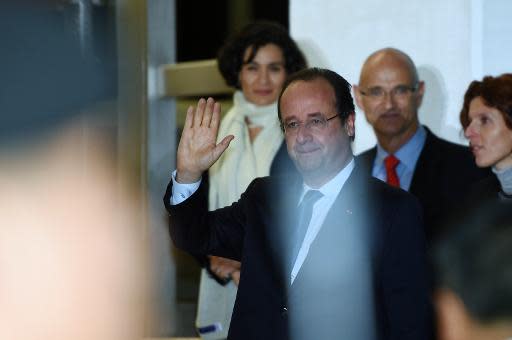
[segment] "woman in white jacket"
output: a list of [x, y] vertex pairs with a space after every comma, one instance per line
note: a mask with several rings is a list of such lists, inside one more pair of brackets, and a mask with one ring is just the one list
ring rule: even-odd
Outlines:
[[[277, 113], [277, 100], [287, 76], [306, 67], [306, 61], [302, 53], [284, 28], [277, 24], [268, 22], [257, 22], [248, 25], [241, 31], [229, 39], [220, 50], [218, 57], [218, 67], [227, 84], [236, 88], [233, 99], [234, 105], [224, 117], [220, 125], [219, 136], [232, 135], [236, 136], [222, 156], [209, 170], [209, 208], [212, 210], [226, 206], [238, 200], [251, 181], [255, 178], [294, 170], [285, 148]], [[240, 262], [211, 255], [201, 276], [198, 313], [196, 324], [202, 339], [226, 339], [240, 275]]]

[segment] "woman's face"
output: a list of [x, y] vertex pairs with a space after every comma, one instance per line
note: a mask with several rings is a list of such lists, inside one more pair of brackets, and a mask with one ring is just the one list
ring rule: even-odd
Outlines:
[[252, 51], [251, 46], [246, 49], [244, 55], [244, 62], [239, 73], [239, 80], [242, 91], [246, 100], [256, 105], [261, 106], [268, 105], [276, 101], [286, 78], [285, 60], [281, 48], [274, 44], [270, 43], [260, 47], [251, 62], [247, 62]]
[[475, 97], [470, 103], [468, 115], [470, 123], [465, 130], [465, 136], [469, 139], [472, 152], [473, 152], [477, 166], [482, 167], [494, 166], [498, 169], [502, 169], [512, 167], [512, 130], [506, 125], [503, 114], [497, 109], [486, 105], [481, 97]]

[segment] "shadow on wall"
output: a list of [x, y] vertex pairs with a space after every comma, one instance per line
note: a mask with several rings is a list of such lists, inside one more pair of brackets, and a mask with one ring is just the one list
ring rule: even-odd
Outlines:
[[465, 140], [460, 128], [456, 128], [446, 123], [448, 115], [458, 115], [458, 112], [447, 112], [447, 104], [448, 100], [447, 95], [448, 91], [443, 77], [438, 69], [431, 65], [422, 65], [418, 67], [419, 78], [425, 82], [425, 93], [422, 104], [419, 111], [419, 118], [420, 122], [428, 127], [437, 135], [454, 142], [461, 144]]
[[443, 132], [447, 107], [446, 88], [444, 81], [441, 74], [438, 69], [431, 65], [423, 65], [418, 67], [419, 78], [425, 82], [425, 92], [422, 105], [419, 111], [419, 118], [421, 123], [427, 126], [435, 133], [439, 135]]

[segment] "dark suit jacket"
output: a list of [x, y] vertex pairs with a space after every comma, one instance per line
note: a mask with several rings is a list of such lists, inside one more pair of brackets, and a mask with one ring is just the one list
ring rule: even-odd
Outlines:
[[171, 216], [170, 234], [177, 247], [193, 253], [212, 254], [243, 261], [241, 277], [228, 339], [371, 339], [373, 333], [380, 339], [427, 339], [429, 332], [429, 308], [425, 258], [425, 247], [419, 203], [412, 196], [401, 190], [393, 188], [367, 175], [356, 167], [342, 189], [310, 249], [307, 257], [294, 282], [290, 287], [290, 262], [287, 250], [291, 247], [289, 236], [294, 229], [294, 217], [302, 181], [289, 176], [260, 178], [253, 181], [240, 200], [231, 206], [208, 213], [206, 198], [197, 192], [180, 204], [173, 206], [169, 204], [172, 187], [171, 183], [163, 200]]
[[[445, 218], [464, 201], [466, 196], [472, 185], [490, 174], [489, 169], [479, 169], [476, 165], [472, 154], [468, 148], [439, 138], [432, 133], [426, 126], [427, 135], [425, 144], [418, 159], [409, 191], [418, 198], [424, 210], [424, 216], [427, 242], [434, 241], [442, 231], [440, 226]], [[371, 173], [378, 148], [374, 147], [357, 156], [357, 161]]]
[[270, 172], [270, 176], [281, 175], [290, 175], [297, 176], [298, 174], [297, 170], [292, 160], [291, 160], [287, 151], [287, 146], [285, 141], [283, 141], [274, 158], [271, 165]]
[[499, 181], [496, 176], [493, 174], [478, 182], [473, 185], [470, 192], [469, 197], [468, 203], [475, 202], [473, 203], [479, 202], [490, 201], [499, 199], [499, 195], [501, 188]]
[[[293, 176], [295, 177], [299, 175], [297, 170], [287, 151], [287, 147], [285, 141], [283, 141], [280, 146], [273, 159], [271, 164], [270, 171], [270, 176]], [[210, 268], [209, 256], [201, 254], [192, 254], [199, 264], [199, 265], [207, 270], [211, 277], [215, 279], [220, 285], [224, 285], [229, 281], [218, 277]], [[205, 172], [202, 177], [203, 184], [200, 192], [208, 199], [209, 181], [208, 172]]]
[[[469, 194], [468, 195], [464, 209], [481, 209], [481, 207], [490, 204], [512, 204], [512, 197], [508, 197], [502, 190], [501, 185], [498, 179], [495, 174], [493, 174], [478, 182], [473, 185]], [[461, 211], [461, 215], [464, 217], [465, 211]]]

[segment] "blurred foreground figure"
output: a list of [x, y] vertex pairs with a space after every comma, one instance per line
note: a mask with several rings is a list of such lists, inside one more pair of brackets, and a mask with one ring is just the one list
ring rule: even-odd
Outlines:
[[19, 340], [129, 340], [141, 339], [145, 314], [144, 294], [145, 290], [143, 235], [137, 208], [138, 193], [126, 187], [120, 192], [120, 173], [113, 159], [111, 137], [90, 113], [97, 100], [111, 100], [109, 60], [94, 50], [85, 50], [79, 36], [73, 29], [72, 6], [63, 2], [44, 1], [32, 2], [20, 1], [0, 4], [0, 32], [3, 48], [1, 57], [3, 86], [0, 95], [0, 302], [0, 339]]
[[509, 206], [492, 202], [492, 205], [472, 211], [457, 226], [435, 249], [434, 262], [437, 270], [438, 284], [436, 298], [439, 326], [439, 340], [502, 340], [512, 338], [512, 214]]
[[63, 340], [70, 339], [117, 340], [140, 339], [144, 320], [142, 231], [138, 222], [133, 196], [123, 196], [116, 188], [118, 181], [111, 163], [102, 150], [103, 144], [95, 142], [87, 146], [79, 128], [70, 126], [39, 147], [15, 157], [0, 156], [0, 282], [0, 339], [21, 340]]

